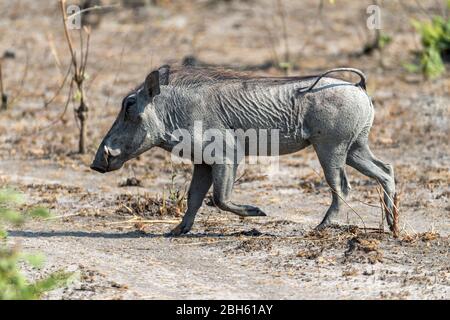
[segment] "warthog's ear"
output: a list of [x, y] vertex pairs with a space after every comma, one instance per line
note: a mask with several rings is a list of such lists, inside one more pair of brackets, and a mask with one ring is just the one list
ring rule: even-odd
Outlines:
[[160, 93], [160, 76], [159, 71], [152, 71], [146, 78], [144, 83], [144, 87], [146, 92], [149, 96], [151, 99]]
[[160, 67], [158, 71], [159, 71], [159, 77], [160, 85], [168, 85], [169, 81], [170, 66], [168, 65], [164, 65]]

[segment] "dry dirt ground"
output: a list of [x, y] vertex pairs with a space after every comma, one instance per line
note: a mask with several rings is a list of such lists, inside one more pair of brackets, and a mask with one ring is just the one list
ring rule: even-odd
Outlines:
[[[289, 73], [304, 75], [339, 66], [359, 67], [369, 75], [368, 92], [374, 99], [376, 118], [371, 136], [372, 149], [377, 156], [394, 165], [400, 197], [400, 237], [395, 240], [389, 232], [380, 232], [381, 217], [376, 183], [352, 170], [348, 170], [353, 189], [348, 200], [349, 207], [340, 216], [335, 227], [320, 233], [313, 231], [329, 204], [331, 196], [312, 148], [281, 158], [278, 171], [270, 170], [267, 164], [247, 166], [235, 187], [233, 201], [259, 205], [269, 217], [241, 219], [205, 203], [190, 234], [175, 239], [163, 236], [180, 220], [184, 203], [182, 197], [190, 178], [191, 167], [171, 164], [170, 155], [155, 149], [128, 163], [120, 171], [103, 175], [92, 172], [88, 168], [96, 148], [117, 114], [122, 96], [142, 81], [151, 68], [164, 63], [180, 62], [185, 56], [194, 56], [203, 63], [252, 68], [284, 56], [282, 24], [273, 1], [243, 1], [162, 1], [159, 6], [114, 9], [104, 14], [99, 26], [93, 29], [87, 87], [90, 108], [88, 154], [77, 155], [77, 125], [73, 117], [73, 104], [59, 122], [67, 93], [67, 88], [47, 107], [44, 102], [54, 95], [65, 72], [69, 60], [56, 4], [50, 1], [4, 1], [0, 3], [0, 52], [13, 52], [15, 57], [3, 60], [3, 75], [6, 92], [18, 98], [10, 109], [0, 113], [0, 186], [11, 186], [27, 194], [26, 206], [46, 206], [54, 215], [47, 221], [31, 221], [21, 228], [10, 228], [10, 242], [19, 244], [24, 250], [44, 253], [47, 259], [43, 270], [24, 269], [29, 278], [38, 278], [53, 270], [64, 269], [74, 272], [75, 281], [66, 288], [55, 290], [44, 297], [51, 299], [192, 299], [196, 298], [351, 299], [450, 299], [449, 235], [450, 231], [449, 79], [448, 74], [436, 81], [425, 81], [418, 75], [407, 73], [401, 65], [411, 60], [420, 43], [408, 22], [411, 17], [426, 18], [414, 1], [386, 1], [383, 7], [383, 32], [392, 36], [392, 42], [380, 53], [364, 56], [357, 55], [370, 35], [365, 26], [366, 1], [338, 1], [333, 5], [326, 2], [319, 16], [318, 1], [284, 1], [290, 57], [296, 67]], [[270, 67], [255, 73], [277, 75], [281, 71]], [[425, 8], [433, 9], [436, 1], [422, 2]]]

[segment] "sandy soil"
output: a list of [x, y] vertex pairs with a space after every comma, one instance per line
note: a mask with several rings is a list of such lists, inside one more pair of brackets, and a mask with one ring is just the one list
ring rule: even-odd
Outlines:
[[[76, 155], [76, 127], [71, 106], [61, 122], [49, 126], [61, 114], [65, 99], [65, 90], [46, 108], [43, 103], [54, 94], [66, 69], [68, 58], [56, 5], [41, 1], [21, 1], [0, 4], [0, 11], [7, 13], [0, 21], [0, 52], [14, 51], [16, 58], [4, 60], [3, 69], [6, 90], [21, 97], [10, 110], [0, 113], [0, 186], [13, 186], [28, 195], [25, 207], [38, 205], [49, 207], [55, 218], [45, 221], [32, 221], [22, 228], [10, 228], [10, 242], [20, 244], [24, 250], [42, 252], [48, 258], [43, 270], [23, 269], [30, 278], [38, 278], [56, 269], [72, 270], [77, 278], [69, 287], [53, 291], [45, 297], [51, 299], [190, 299], [194, 298], [337, 299], [450, 299], [450, 271], [449, 256], [450, 210], [449, 95], [450, 79], [447, 75], [436, 81], [425, 82], [420, 76], [407, 73], [400, 65], [412, 59], [411, 51], [419, 47], [408, 21], [411, 16], [422, 16], [412, 3], [403, 9], [391, 2], [384, 7], [384, 31], [393, 36], [393, 42], [380, 54], [358, 57], [354, 55], [363, 47], [366, 35], [364, 16], [366, 3], [353, 1], [339, 1], [333, 6], [327, 3], [318, 19], [316, 1], [305, 1], [306, 6], [294, 1], [285, 1], [291, 56], [296, 66], [291, 74], [307, 74], [333, 67], [347, 65], [363, 69], [369, 76], [368, 91], [374, 99], [377, 114], [371, 138], [373, 153], [395, 166], [401, 205], [400, 216], [401, 237], [395, 240], [389, 232], [380, 232], [381, 217], [376, 184], [353, 170], [348, 170], [353, 189], [348, 200], [350, 206], [338, 219], [335, 227], [320, 233], [313, 231], [329, 205], [330, 194], [314, 151], [310, 149], [280, 158], [280, 171], [272, 172], [265, 163], [240, 169], [242, 177], [236, 185], [233, 201], [261, 206], [269, 217], [243, 219], [210, 206], [207, 199], [190, 234], [179, 238], [168, 238], [163, 235], [180, 220], [184, 203], [177, 204], [168, 195], [178, 192], [182, 195], [189, 182], [191, 166], [172, 165], [169, 154], [155, 149], [130, 162], [120, 171], [104, 175], [93, 173], [88, 167], [99, 142], [115, 118], [122, 96], [144, 79], [146, 71], [162, 63], [179, 61], [189, 54], [208, 64], [252, 67], [274, 59], [274, 51], [281, 56], [284, 50], [279, 19], [274, 13], [272, 1], [232, 1], [230, 5], [215, 1], [170, 2], [137, 10], [121, 9], [105, 14], [100, 25], [93, 31], [88, 86], [90, 117], [88, 155]], [[281, 74], [276, 68], [270, 68], [258, 74]], [[139, 180], [141, 186], [127, 186], [130, 178]], [[26, 81], [20, 80], [28, 58]], [[269, 33], [273, 34], [276, 43], [268, 44]], [[51, 47], [63, 66], [58, 68]]]

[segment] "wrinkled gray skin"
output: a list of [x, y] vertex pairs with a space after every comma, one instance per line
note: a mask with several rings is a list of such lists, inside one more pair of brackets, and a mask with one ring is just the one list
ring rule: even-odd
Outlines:
[[[310, 86], [317, 78], [248, 78], [211, 72], [207, 70], [191, 68], [172, 72], [167, 65], [149, 74], [142, 86], [124, 98], [122, 108], [114, 124], [100, 145], [91, 168], [102, 173], [119, 169], [127, 161], [156, 146], [160, 147], [170, 152], [179, 141], [172, 141], [172, 132], [179, 128], [188, 129], [192, 135], [194, 121], [203, 121], [203, 129], [280, 129], [280, 154], [289, 154], [312, 145], [317, 154], [327, 182], [332, 190], [332, 202], [318, 228], [321, 229], [330, 225], [332, 219], [344, 205], [344, 200], [350, 187], [345, 171], [346, 163], [366, 176], [376, 179], [385, 189], [386, 216], [388, 224], [392, 228], [392, 201], [395, 191], [393, 167], [377, 159], [368, 147], [368, 137], [374, 115], [373, 106], [364, 89], [357, 85], [333, 78], [323, 77], [312, 90], [303, 93], [300, 89]], [[182, 222], [170, 233], [175, 236], [189, 232], [206, 194], [213, 184], [213, 202], [221, 209], [242, 216], [265, 216], [264, 212], [255, 206], [234, 204], [231, 199], [238, 164], [194, 164], [193, 175], [188, 194], [188, 206]]]

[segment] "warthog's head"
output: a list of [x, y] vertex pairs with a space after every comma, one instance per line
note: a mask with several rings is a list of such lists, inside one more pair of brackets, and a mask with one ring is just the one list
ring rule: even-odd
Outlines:
[[90, 168], [102, 173], [120, 169], [126, 161], [136, 157], [154, 146], [158, 145], [163, 134], [164, 128], [157, 115], [158, 114], [156, 104], [160, 90], [160, 84], [168, 85], [169, 66], [163, 66], [159, 70], [151, 72], [147, 77], [144, 84], [123, 99], [121, 110], [112, 127], [102, 141], [98, 149], [94, 160]]

